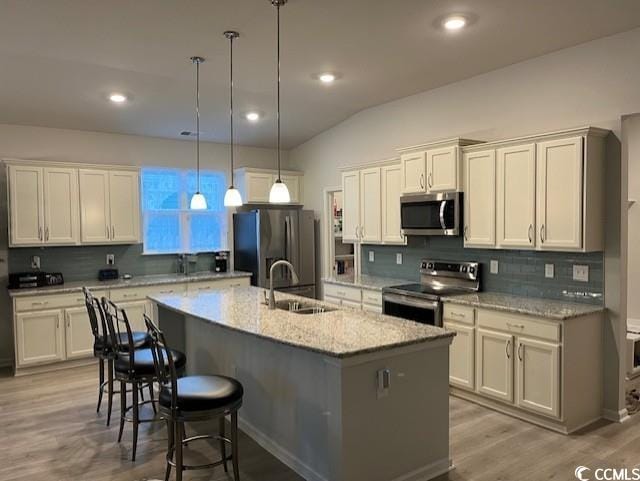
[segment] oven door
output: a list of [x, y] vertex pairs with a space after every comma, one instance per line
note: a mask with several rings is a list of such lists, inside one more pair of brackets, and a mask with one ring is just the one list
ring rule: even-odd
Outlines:
[[459, 235], [459, 228], [461, 197], [461, 193], [445, 193], [432, 195], [418, 194], [401, 196], [401, 227], [403, 235]]
[[438, 327], [442, 327], [442, 304], [438, 301], [434, 301], [393, 293], [383, 293], [383, 313], [392, 316], [414, 321], [419, 323], [433, 325]]

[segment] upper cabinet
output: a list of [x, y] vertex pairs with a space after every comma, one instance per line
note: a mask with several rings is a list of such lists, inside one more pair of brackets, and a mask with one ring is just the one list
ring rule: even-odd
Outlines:
[[402, 244], [406, 242], [401, 230], [400, 208], [401, 182], [402, 169], [400, 163], [381, 167], [381, 192], [382, 206], [381, 229], [381, 239], [382, 243], [397, 244]]
[[426, 174], [425, 153], [422, 151], [418, 152], [414, 152], [401, 155], [401, 175], [402, 183], [401, 185], [402, 193], [414, 193], [425, 192], [426, 186]]
[[380, 167], [374, 167], [372, 168], [364, 169], [360, 171], [360, 216], [361, 220], [360, 233], [360, 239], [362, 243], [376, 243], [381, 241], [381, 208], [382, 204], [381, 195]]
[[[239, 168], [234, 171], [236, 188], [237, 187], [241, 194], [244, 204], [262, 204], [269, 203], [269, 195], [271, 188], [277, 177], [277, 170], [253, 168]], [[289, 191], [291, 200], [290, 204], [301, 204], [303, 201], [303, 181], [304, 177], [302, 172], [292, 171], [281, 171], [281, 180], [287, 187]]]
[[10, 247], [51, 245], [55, 246], [88, 244], [133, 243], [139, 242], [140, 221], [139, 178], [137, 168], [105, 168], [99, 169], [79, 167], [69, 163], [34, 161], [6, 161], [8, 174], [9, 230]]
[[[465, 247], [493, 247], [507, 249], [530, 249], [556, 251], [602, 251], [604, 247], [604, 180], [605, 138], [609, 131], [593, 128], [583, 128], [463, 148], [466, 175], [465, 184]], [[490, 189], [491, 177], [488, 173], [494, 164], [488, 157], [492, 155], [496, 160], [495, 190]], [[489, 236], [495, 218], [495, 241], [491, 242]], [[484, 232], [480, 239], [475, 235], [479, 230]], [[496, 202], [490, 199], [495, 195]]]
[[360, 199], [360, 172], [357, 170], [342, 172], [343, 212], [343, 242], [360, 242], [360, 210], [361, 206]]

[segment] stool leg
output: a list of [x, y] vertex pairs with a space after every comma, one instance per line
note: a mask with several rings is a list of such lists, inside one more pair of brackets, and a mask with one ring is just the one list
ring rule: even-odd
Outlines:
[[113, 374], [113, 360], [109, 359], [107, 363], [107, 367], [108, 371], [107, 375], [108, 399], [107, 427], [109, 426], [112, 412], [113, 398], [114, 385]]
[[231, 433], [232, 455], [232, 461], [234, 477], [234, 481], [240, 481], [238, 462], [238, 429], [237, 412], [233, 412], [231, 415]]
[[174, 446], [174, 442], [175, 428], [174, 423], [171, 419], [167, 419], [168, 445], [166, 469], [165, 477], [165, 481], [169, 481], [170, 476], [171, 472], [171, 466], [168, 460], [172, 460], [175, 447]]
[[120, 384], [120, 423], [118, 439], [118, 443], [122, 442], [121, 441], [124, 427], [126, 411], [126, 384], [121, 381]]
[[175, 421], [176, 432], [175, 435], [175, 448], [176, 446], [175, 453], [176, 477], [176, 481], [182, 481], [183, 469], [183, 441], [182, 443], [184, 428], [184, 423], [181, 421]]
[[[222, 457], [224, 469], [225, 473], [229, 472], [228, 471], [226, 451], [226, 442], [222, 439], [220, 439], [220, 449]], [[225, 418], [223, 415], [219, 420], [219, 436], [223, 438], [225, 437]]]
[[103, 395], [104, 372], [104, 360], [101, 356], [99, 359], [99, 393], [97, 407], [96, 412], [100, 412], [101, 403]]
[[153, 382], [148, 383], [148, 387], [151, 403], [154, 413], [155, 414], [157, 414], [157, 411], [155, 403], [154, 393], [153, 386]]
[[132, 457], [132, 461], [135, 461], [136, 455], [138, 434], [139, 420], [139, 400], [138, 396], [139, 390], [139, 386], [136, 382], [132, 389], [133, 405], [133, 442]]

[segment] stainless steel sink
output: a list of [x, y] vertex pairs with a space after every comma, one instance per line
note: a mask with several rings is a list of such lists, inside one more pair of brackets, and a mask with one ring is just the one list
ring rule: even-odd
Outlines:
[[318, 314], [326, 312], [330, 312], [336, 310], [335, 308], [327, 307], [293, 299], [285, 299], [276, 301], [276, 308], [294, 313], [303, 315]]

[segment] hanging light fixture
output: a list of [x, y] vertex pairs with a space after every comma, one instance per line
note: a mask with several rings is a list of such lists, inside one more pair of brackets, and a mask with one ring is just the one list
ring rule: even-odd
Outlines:
[[272, 5], [276, 7], [277, 19], [277, 152], [278, 174], [277, 178], [270, 190], [269, 202], [279, 204], [290, 202], [290, 194], [287, 187], [281, 180], [281, 152], [280, 145], [281, 141], [280, 100], [280, 7], [286, 4], [287, 0], [271, 0]]
[[234, 186], [234, 160], [233, 109], [233, 40], [239, 37], [239, 33], [235, 31], [225, 31], [224, 35], [230, 42], [230, 147], [231, 179], [231, 183], [224, 197], [224, 206], [229, 207], [235, 207], [243, 205], [240, 192]]
[[203, 210], [207, 209], [207, 204], [206, 199], [200, 191], [200, 125], [199, 98], [199, 72], [200, 64], [204, 62], [205, 58], [194, 56], [189, 59], [196, 65], [196, 106], [195, 110], [196, 116], [196, 149], [197, 171], [197, 185], [196, 192], [192, 197], [190, 203], [190, 208], [193, 210]]

